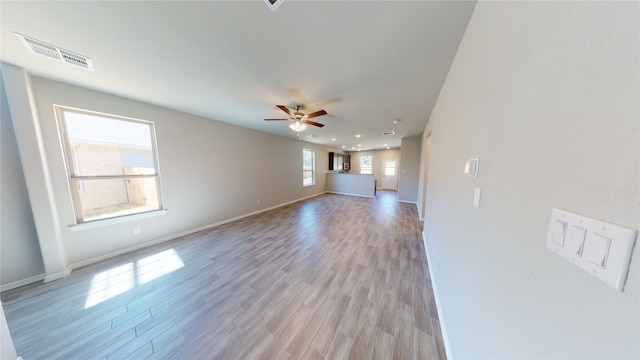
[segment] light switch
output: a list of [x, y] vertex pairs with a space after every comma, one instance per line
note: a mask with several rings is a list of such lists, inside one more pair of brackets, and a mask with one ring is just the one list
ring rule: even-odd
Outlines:
[[567, 225], [567, 223], [562, 221], [556, 220], [553, 224], [553, 239], [552, 237], [553, 242], [559, 245], [560, 246], [564, 246], [564, 241]]
[[554, 208], [552, 211], [547, 232], [546, 247], [557, 254], [618, 290], [623, 291], [627, 276], [633, 250], [637, 237], [638, 231], [634, 229], [560, 209]]
[[594, 233], [589, 233], [585, 240], [583, 257], [592, 263], [602, 268], [605, 268], [607, 254], [609, 249], [610, 239]]
[[477, 177], [478, 171], [478, 169], [479, 159], [475, 158], [476, 159], [470, 159], [465, 162], [464, 174], [468, 176], [475, 177]]
[[567, 241], [567, 247], [571, 252], [573, 254], [580, 255], [582, 254], [583, 246], [586, 234], [586, 229], [581, 228], [579, 227], [573, 226], [570, 231]]

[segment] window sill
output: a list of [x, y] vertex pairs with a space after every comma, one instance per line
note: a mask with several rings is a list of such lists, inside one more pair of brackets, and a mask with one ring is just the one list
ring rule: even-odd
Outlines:
[[168, 211], [168, 209], [162, 209], [136, 214], [128, 215], [112, 218], [92, 221], [84, 223], [72, 225], [69, 225], [69, 228], [74, 231], [80, 231], [108, 226], [116, 224], [128, 222], [146, 218], [157, 217], [166, 214]]

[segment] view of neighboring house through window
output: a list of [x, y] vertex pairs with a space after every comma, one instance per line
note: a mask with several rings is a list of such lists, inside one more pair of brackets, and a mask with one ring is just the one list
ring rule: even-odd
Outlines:
[[372, 156], [370, 155], [361, 155], [360, 158], [360, 174], [372, 174]]
[[309, 186], [315, 184], [315, 157], [314, 150], [307, 149], [303, 149], [303, 186]]
[[55, 107], [60, 127], [75, 214], [77, 223], [83, 223], [91, 221], [147, 212], [162, 209], [161, 189], [155, 139], [155, 131], [153, 122], [124, 118], [116, 116], [63, 107]]

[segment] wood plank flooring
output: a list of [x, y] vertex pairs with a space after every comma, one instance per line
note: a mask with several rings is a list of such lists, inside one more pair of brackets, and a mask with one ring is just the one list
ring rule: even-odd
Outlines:
[[398, 203], [395, 192], [379, 191], [375, 199], [335, 195], [324, 195], [276, 209], [76, 270], [66, 278], [46, 284], [38, 283], [2, 293], [2, 302], [18, 354], [25, 359], [404, 359], [446, 359], [421, 236], [422, 226], [414, 205]]

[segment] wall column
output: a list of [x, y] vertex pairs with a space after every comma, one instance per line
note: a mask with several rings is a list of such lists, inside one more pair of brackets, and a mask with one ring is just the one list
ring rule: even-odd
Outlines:
[[43, 142], [38, 116], [35, 105], [30, 77], [24, 69], [3, 62], [1, 69], [8, 102], [26, 182], [29, 199], [32, 209], [46, 275], [45, 282], [61, 278], [69, 274], [66, 252], [64, 245], [49, 168]]

